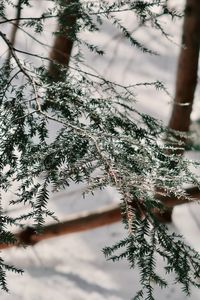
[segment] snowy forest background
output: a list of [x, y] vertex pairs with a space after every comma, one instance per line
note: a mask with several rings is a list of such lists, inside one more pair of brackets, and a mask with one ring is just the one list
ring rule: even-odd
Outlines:
[[[43, 241], [34, 246], [25, 249], [19, 248], [4, 249], [1, 254], [7, 262], [18, 266], [24, 269], [25, 273], [21, 276], [8, 272], [8, 283], [10, 290], [9, 295], [1, 291], [0, 296], [2, 300], [11, 299], [48, 300], [52, 299], [87, 300], [115, 300], [130, 299], [138, 289], [138, 270], [129, 270], [128, 264], [124, 262], [113, 263], [106, 260], [101, 250], [105, 245], [110, 245], [123, 236], [125, 232], [121, 223], [102, 227], [81, 233], [76, 233]], [[112, 28], [108, 22], [103, 25], [103, 31], [96, 33], [95, 37], [88, 32], [83, 37], [93, 41], [104, 49], [107, 54], [105, 57], [94, 55], [83, 46], [83, 51], [86, 63], [85, 70], [94, 70], [108, 79], [126, 85], [141, 82], [151, 82], [159, 80], [165, 84], [170, 94], [174, 95], [177, 60], [180, 49], [180, 42], [183, 19], [176, 19], [172, 22], [168, 22], [168, 18], [162, 17], [162, 23], [169, 35], [169, 39], [162, 38], [156, 31], [148, 27], [138, 27], [137, 20], [129, 19], [129, 12], [124, 12], [123, 17], [127, 25], [141, 41], [160, 55], [156, 56], [142, 53], [138, 50], [130, 47], [129, 43]], [[71, 214], [95, 209], [119, 201], [119, 194], [113, 189], [107, 188], [83, 199], [82, 194], [85, 188], [83, 184], [69, 186], [67, 191], [58, 192], [51, 198], [50, 207], [61, 221]], [[175, 207], [173, 214], [173, 223], [169, 225], [169, 230], [182, 233], [186, 239], [196, 250], [200, 250], [200, 240], [199, 236], [200, 228], [199, 215], [200, 209], [197, 203]], [[172, 107], [172, 99], [162, 91], [157, 91], [152, 87], [139, 86], [137, 91], [139, 101], [135, 104], [139, 111], [147, 113], [161, 120], [167, 125]], [[50, 19], [46, 24], [44, 30], [39, 37], [43, 44], [39, 44], [19, 30], [16, 36], [16, 47], [25, 51], [47, 56], [53, 41], [52, 33], [55, 29], [56, 23]], [[156, 290], [155, 298], [179, 300], [188, 298], [181, 291], [179, 285], [172, 285], [168, 290]], [[30, 12], [35, 17], [49, 5], [49, 1], [32, 0], [32, 7], [23, 11], [23, 16], [30, 16]], [[199, 108], [199, 88], [197, 84], [192, 118], [193, 121], [200, 119]], [[8, 48], [2, 43], [0, 49], [1, 62], [7, 57]], [[182, 9], [185, 1], [175, 1], [171, 0], [168, 5]], [[9, 35], [12, 27], [8, 24], [1, 25], [3, 31]], [[191, 151], [185, 155], [191, 158], [198, 159], [200, 154]], [[190, 299], [198, 300], [200, 296], [199, 290], [194, 290]], [[57, 129], [52, 121], [50, 125], [50, 130], [53, 137]], [[11, 19], [16, 13], [15, 8], [8, 12]], [[31, 58], [32, 64], [37, 64], [37, 58]], [[15, 211], [10, 210], [10, 215], [14, 215]], [[25, 59], [31, 59], [22, 54]], [[8, 198], [5, 203], [10, 203]], [[163, 263], [160, 261], [160, 269]]]

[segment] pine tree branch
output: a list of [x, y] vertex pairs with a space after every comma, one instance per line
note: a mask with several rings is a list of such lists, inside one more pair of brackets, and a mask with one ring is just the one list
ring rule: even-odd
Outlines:
[[0, 21], [0, 25], [3, 24], [7, 23], [11, 23], [12, 25], [12, 22], [25, 21], [38, 21], [52, 18], [56, 18], [59, 16], [57, 15], [43, 15], [40, 17], [22, 17], [10, 18], [10, 19], [3, 17], [4, 20], [2, 21]]

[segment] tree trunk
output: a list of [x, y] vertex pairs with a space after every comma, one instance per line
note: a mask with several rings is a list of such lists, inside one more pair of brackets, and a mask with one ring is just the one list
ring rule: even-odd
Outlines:
[[[198, 70], [199, 50], [200, 44], [200, 0], [187, 0], [185, 8], [185, 14], [183, 26], [182, 43], [178, 62], [176, 80], [176, 84], [175, 97], [172, 111], [171, 116], [168, 127], [171, 129], [182, 132], [188, 132], [190, 124], [190, 119], [196, 86], [197, 82]], [[159, 216], [169, 222], [171, 221], [172, 213], [172, 208]], [[176, 154], [182, 154], [183, 156], [183, 151], [177, 151], [176, 149]], [[187, 142], [185, 138], [181, 139], [183, 143]]]
[[183, 23], [182, 45], [178, 63], [176, 82], [176, 86], [175, 99], [171, 116], [169, 123], [169, 128], [180, 131], [185, 132], [189, 131], [190, 122], [190, 118], [194, 96], [195, 91], [197, 82], [198, 64], [199, 57], [200, 37], [200, 0], [187, 0], [186, 2], [184, 24]]
[[[14, 234], [16, 240], [16, 244], [10, 244], [0, 243], [0, 249], [6, 249], [15, 246], [35, 245], [37, 243], [43, 240], [63, 235], [89, 230], [121, 221], [121, 212], [119, 204], [112, 204], [105, 207], [97, 209], [94, 211], [86, 212], [82, 212], [68, 217], [65, 221], [58, 223], [54, 223], [44, 226], [43, 230], [41, 234], [36, 234], [33, 227], [28, 227], [23, 230], [19, 232]], [[180, 205], [194, 201], [200, 200], [200, 190], [196, 187], [192, 187], [185, 190], [186, 195], [178, 199], [173, 195], [168, 197], [159, 195], [159, 198], [164, 204], [167, 208], [173, 207], [176, 205]], [[163, 222], [165, 221], [162, 217], [162, 213], [159, 222]]]
[[[16, 18], [15, 16], [16, 20], [12, 23], [12, 28], [11, 32], [10, 41], [11, 44], [14, 48], [16, 37], [17, 31], [19, 26], [21, 14], [21, 8], [22, 0], [18, 0], [18, 2], [16, 6]], [[6, 60], [9, 65], [10, 61], [10, 60], [12, 56], [11, 52], [9, 49], [8, 55]]]
[[[75, 13], [73, 13], [73, 9], [70, 9], [66, 8], [59, 18], [59, 23], [56, 38], [55, 36], [54, 44], [50, 53], [49, 57], [51, 61], [49, 67], [49, 72], [50, 78], [51, 76], [54, 81], [58, 81], [62, 78], [60, 78], [60, 73], [59, 68], [57, 64], [68, 66], [70, 58], [73, 45], [73, 40], [72, 36], [74, 32], [74, 28], [76, 24], [76, 21], [77, 17]], [[64, 0], [61, 4], [69, 5], [73, 3], [73, 0]]]

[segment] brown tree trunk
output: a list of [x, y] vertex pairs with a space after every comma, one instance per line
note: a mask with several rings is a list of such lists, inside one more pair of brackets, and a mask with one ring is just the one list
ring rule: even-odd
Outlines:
[[[102, 208], [97, 209], [94, 211], [86, 212], [82, 212], [72, 216], [70, 216], [64, 221], [59, 223], [55, 223], [44, 226], [42, 234], [35, 234], [34, 228], [29, 227], [19, 232], [14, 234], [16, 240], [16, 244], [10, 244], [0, 243], [0, 249], [6, 249], [14, 246], [33, 245], [43, 240], [67, 234], [89, 230], [121, 221], [121, 212], [119, 204], [112, 204]], [[176, 206], [174, 205], [179, 205], [190, 202], [200, 200], [200, 190], [196, 187], [192, 187], [185, 190], [186, 194], [186, 197], [182, 197], [178, 199], [173, 195], [168, 197], [159, 195], [159, 199], [164, 203], [164, 205], [168, 208]], [[166, 221], [161, 218], [160, 220], [161, 222]]]
[[[178, 62], [176, 80], [176, 84], [175, 97], [172, 111], [171, 116], [168, 127], [171, 129], [182, 132], [188, 132], [190, 124], [190, 119], [196, 86], [197, 82], [198, 68], [199, 53], [200, 43], [200, 0], [186, 0], [184, 23], [183, 24], [182, 43]], [[171, 221], [172, 213], [172, 208], [159, 216], [169, 222]], [[183, 151], [176, 151], [177, 154], [183, 154]], [[187, 139], [181, 139], [184, 144]]]
[[194, 96], [195, 91], [197, 82], [198, 64], [199, 57], [200, 37], [200, 0], [187, 0], [186, 2], [184, 24], [183, 23], [182, 45], [178, 63], [176, 81], [176, 86], [175, 99], [171, 116], [169, 123], [169, 128], [180, 131], [185, 132], [189, 131], [190, 122], [190, 118]]
[[[53, 46], [51, 51], [49, 57], [51, 61], [49, 67], [49, 74], [55, 82], [60, 80], [60, 74], [59, 67], [55, 64], [65, 65], [63, 66], [68, 66], [70, 58], [73, 45], [73, 41], [72, 36], [76, 22], [77, 16], [71, 11], [73, 10], [68, 11], [67, 7], [59, 18], [58, 33], [55, 38]], [[62, 2], [63, 6], [65, 4], [66, 6], [72, 3], [72, 0], [63, 0]]]

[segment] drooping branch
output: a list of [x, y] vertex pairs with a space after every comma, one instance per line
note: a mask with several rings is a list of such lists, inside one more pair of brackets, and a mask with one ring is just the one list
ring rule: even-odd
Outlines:
[[[55, 223], [44, 226], [42, 234], [35, 234], [33, 227], [28, 227], [20, 232], [15, 234], [16, 244], [0, 244], [0, 249], [6, 249], [14, 246], [33, 245], [43, 240], [68, 234], [78, 232], [89, 230], [100, 227], [106, 225], [112, 224], [121, 220], [121, 212], [119, 204], [113, 204], [105, 207], [97, 209], [91, 212], [83, 212], [73, 215], [69, 217], [64, 221], [59, 223]], [[167, 196], [156, 195], [164, 204], [166, 208], [171, 208], [177, 205], [181, 205], [187, 203], [200, 200], [200, 190], [196, 187], [192, 187], [185, 190], [186, 196], [178, 199], [174, 196]], [[164, 221], [161, 217], [160, 221], [163, 222]]]

